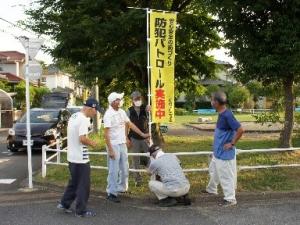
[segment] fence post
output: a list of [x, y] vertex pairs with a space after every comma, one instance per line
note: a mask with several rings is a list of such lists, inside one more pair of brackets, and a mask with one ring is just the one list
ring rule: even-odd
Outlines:
[[47, 170], [47, 166], [46, 162], [47, 158], [46, 159], [47, 155], [47, 153], [46, 149], [47, 151], [47, 147], [48, 146], [44, 145], [42, 147], [42, 177], [45, 178], [46, 176]]
[[57, 155], [57, 163], [60, 163], [61, 159], [61, 152], [58, 152], [61, 150], [61, 146], [62, 142], [60, 134], [59, 135], [56, 140], [56, 149], [58, 150]]

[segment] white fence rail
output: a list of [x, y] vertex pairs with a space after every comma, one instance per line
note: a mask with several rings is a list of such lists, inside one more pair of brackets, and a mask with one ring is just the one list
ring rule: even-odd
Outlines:
[[[61, 153], [67, 153], [67, 149], [61, 149], [61, 141], [65, 140], [65, 138], [58, 141], [48, 146], [43, 146], [42, 151], [42, 177], [46, 177], [47, 171], [47, 165], [55, 165], [68, 166], [68, 163], [61, 163]], [[237, 150], [237, 154], [256, 153], [266, 153], [283, 152], [287, 152], [296, 151], [300, 150], [300, 146], [299, 148], [277, 148], [263, 149]], [[238, 170], [247, 170], [262, 169], [275, 168], [296, 167], [300, 167], [300, 163], [295, 163], [291, 164], [286, 164], [266, 165], [244, 166], [238, 166]], [[200, 151], [198, 152], [178, 152], [173, 154], [179, 156], [211, 156], [213, 152], [209, 151]], [[184, 169], [184, 172], [207, 172], [209, 168], [192, 168], [190, 169]], [[128, 156], [144, 156], [149, 157], [149, 153], [128, 153]], [[90, 155], [108, 156], [106, 152], [89, 152]], [[96, 169], [107, 170], [107, 167], [101, 166], [91, 165], [91, 168]], [[144, 169], [129, 169], [130, 172], [148, 172]], [[53, 154], [47, 158], [47, 152], [53, 152]]]

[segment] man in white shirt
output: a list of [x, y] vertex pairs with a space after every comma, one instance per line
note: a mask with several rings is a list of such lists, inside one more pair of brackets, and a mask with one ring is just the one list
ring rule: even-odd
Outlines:
[[60, 204], [56, 207], [64, 211], [64, 212], [71, 213], [70, 206], [76, 198], [76, 216], [80, 217], [84, 217], [95, 216], [93, 212], [87, 210], [86, 206], [88, 201], [90, 190], [90, 168], [88, 150], [88, 146], [96, 147], [96, 143], [88, 138], [89, 129], [90, 125], [90, 118], [93, 118], [100, 109], [99, 103], [94, 99], [91, 98], [86, 101], [81, 111], [72, 115], [69, 120], [68, 125], [67, 132], [68, 150], [67, 155], [67, 159], [69, 163], [69, 169], [71, 177], [68, 185], [62, 198]]
[[150, 136], [142, 132], [132, 123], [130, 121], [125, 111], [121, 108], [123, 105], [123, 100], [124, 94], [113, 92], [108, 96], [109, 107], [106, 112], [103, 119], [104, 121], [104, 132], [108, 155], [108, 167], [109, 171], [108, 176], [108, 183], [107, 188], [108, 200], [119, 203], [118, 194], [127, 191], [128, 187], [128, 168], [127, 141], [128, 129], [130, 128], [142, 137], [147, 138]]

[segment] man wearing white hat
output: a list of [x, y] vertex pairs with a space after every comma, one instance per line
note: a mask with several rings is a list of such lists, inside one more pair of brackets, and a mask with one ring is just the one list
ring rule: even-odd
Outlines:
[[109, 170], [107, 182], [108, 181], [107, 189], [108, 199], [109, 200], [117, 203], [121, 201], [118, 198], [118, 193], [126, 192], [128, 188], [128, 160], [127, 149], [126, 142], [127, 144], [128, 127], [134, 131], [142, 137], [147, 138], [150, 136], [144, 133], [133, 124], [128, 117], [125, 111], [121, 108], [123, 105], [123, 101], [124, 93], [120, 93], [112, 92], [108, 97], [109, 107], [105, 113], [103, 120], [104, 120], [104, 125], [105, 139], [107, 148], [108, 156], [108, 168]]

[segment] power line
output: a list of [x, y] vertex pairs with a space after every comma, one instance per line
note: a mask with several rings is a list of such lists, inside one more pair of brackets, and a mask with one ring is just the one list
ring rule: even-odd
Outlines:
[[8, 34], [12, 36], [17, 39], [18, 39], [18, 37], [11, 33], [6, 30], [0, 28], [0, 32]]
[[[0, 21], [1, 20], [13, 26], [14, 27], [18, 28], [22, 30], [32, 34], [36, 36], [40, 36], [44, 39], [50, 42], [52, 42], [52, 44], [57, 44], [56, 42], [48, 37], [43, 35], [43, 36], [38, 34], [35, 32], [31, 30], [26, 29], [6, 19], [2, 17], [0, 17]], [[15, 37], [15, 35], [12, 35], [11, 33], [11, 35]]]

